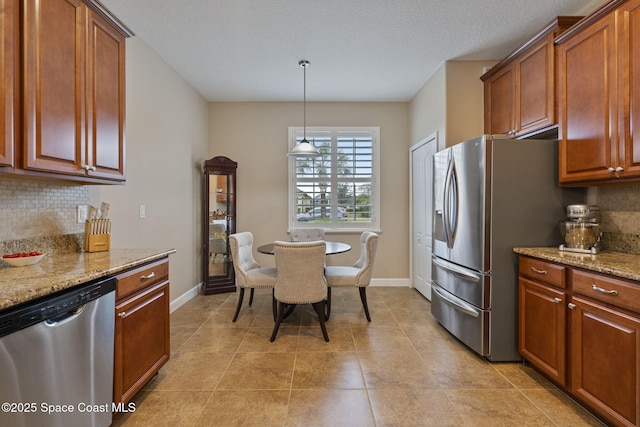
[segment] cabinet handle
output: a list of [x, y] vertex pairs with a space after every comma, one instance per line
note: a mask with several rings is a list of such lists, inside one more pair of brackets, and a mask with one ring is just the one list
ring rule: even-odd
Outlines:
[[559, 298], [557, 297], [553, 299], [553, 302], [557, 304], [563, 301]]
[[568, 303], [568, 308], [573, 310], [576, 306], [576, 305], [572, 303]]
[[623, 172], [624, 170], [624, 168], [619, 166], [615, 168], [615, 172]]
[[155, 277], [155, 273], [153, 272], [149, 273], [151, 274], [145, 276], [141, 276], [141, 279], [150, 279], [154, 277]]
[[118, 314], [118, 317], [123, 318], [126, 316], [126, 312], [122, 312]]
[[617, 296], [617, 291], [615, 290], [608, 290], [598, 287], [596, 284], [592, 284], [592, 289], [598, 292], [611, 295], [613, 296]]
[[82, 165], [82, 169], [86, 171], [96, 171], [96, 167], [91, 165]]
[[546, 270], [542, 270], [532, 267], [531, 266], [531, 270], [536, 273], [541, 274], [547, 274], [547, 271]]
[[607, 167], [607, 172], [611, 173], [615, 172], [615, 169], [613, 167], [609, 167], [608, 169]]

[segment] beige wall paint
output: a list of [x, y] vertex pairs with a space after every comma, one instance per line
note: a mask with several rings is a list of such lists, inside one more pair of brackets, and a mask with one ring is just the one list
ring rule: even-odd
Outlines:
[[[279, 239], [287, 240], [288, 167], [287, 148], [288, 126], [303, 126], [302, 102], [265, 102], [261, 103], [209, 103], [209, 157], [224, 155], [238, 162], [237, 190], [238, 194], [238, 231], [252, 231], [257, 245]], [[405, 279], [409, 278], [408, 209], [408, 170], [409, 120], [407, 103], [317, 103], [307, 102], [307, 126], [379, 126], [381, 134], [381, 235], [373, 274], [374, 278]], [[355, 247], [350, 253], [330, 257], [328, 264], [353, 263], [359, 256], [359, 234], [340, 235], [329, 235], [332, 240], [348, 242]], [[256, 261], [266, 266], [273, 266], [273, 257], [256, 253]]]
[[449, 61], [445, 63], [446, 75], [446, 145], [450, 146], [477, 136], [484, 132], [484, 84], [480, 78], [483, 73], [483, 67], [492, 67], [497, 61]]
[[438, 145], [440, 149], [450, 146], [483, 133], [484, 129], [483, 83], [480, 79], [483, 67], [492, 66], [498, 61], [448, 61], [442, 65], [424, 85], [410, 102], [410, 113], [411, 145], [415, 144], [437, 132], [438, 136]]
[[437, 132], [438, 136], [438, 144], [440, 149], [444, 148], [444, 143], [446, 136], [446, 71], [444, 63], [427, 81], [418, 92], [411, 101], [409, 105], [410, 125], [410, 146], [419, 142]]
[[[207, 137], [208, 103], [138, 37], [127, 39], [126, 102], [127, 145], [126, 150], [126, 186], [90, 186], [90, 203], [97, 206], [102, 200], [111, 204], [112, 230], [112, 248], [174, 248], [178, 251], [170, 257], [171, 301], [175, 300], [201, 282], [200, 271], [201, 234], [199, 226], [201, 215], [201, 163], [206, 156], [208, 146]], [[146, 207], [146, 219], [139, 219], [139, 207], [143, 203]]]

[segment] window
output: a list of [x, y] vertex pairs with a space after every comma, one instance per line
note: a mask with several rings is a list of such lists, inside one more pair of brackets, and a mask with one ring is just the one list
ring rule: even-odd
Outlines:
[[[321, 157], [311, 158], [289, 158], [289, 227], [323, 227], [328, 230], [347, 231], [361, 231], [365, 229], [379, 230], [379, 127], [350, 127], [346, 128], [307, 128], [306, 137], [321, 153]], [[289, 130], [289, 150], [303, 139], [303, 128], [292, 126]]]

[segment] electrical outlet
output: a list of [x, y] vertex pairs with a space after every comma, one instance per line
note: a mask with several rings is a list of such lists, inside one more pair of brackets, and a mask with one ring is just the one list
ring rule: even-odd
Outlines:
[[77, 208], [77, 223], [80, 224], [84, 223], [88, 218], [88, 206], [86, 205], [78, 205]]
[[142, 219], [146, 218], [146, 206], [143, 204], [142, 203], [139, 207], [139, 218]]

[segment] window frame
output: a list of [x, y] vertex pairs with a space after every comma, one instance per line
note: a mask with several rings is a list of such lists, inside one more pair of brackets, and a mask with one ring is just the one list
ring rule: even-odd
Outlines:
[[[294, 228], [324, 228], [326, 234], [338, 234], [343, 233], [347, 234], [360, 233], [364, 231], [371, 231], [380, 232], [380, 127], [375, 127], [322, 126], [324, 127], [306, 127], [306, 135], [308, 140], [312, 142], [314, 133], [331, 133], [332, 146], [337, 139], [337, 135], [342, 132], [370, 133], [372, 138], [372, 158], [371, 195], [372, 199], [371, 208], [371, 222], [359, 223], [348, 221], [344, 223], [334, 218], [328, 223], [321, 223], [305, 221], [297, 221], [297, 209], [296, 158], [290, 157], [288, 163], [288, 223], [289, 229]], [[289, 152], [296, 145], [296, 139], [303, 133], [304, 127], [288, 127], [288, 144]], [[330, 179], [334, 186], [338, 179], [336, 174], [337, 152], [332, 149], [331, 162], [332, 173]], [[332, 201], [329, 206], [337, 207], [338, 201]]]

